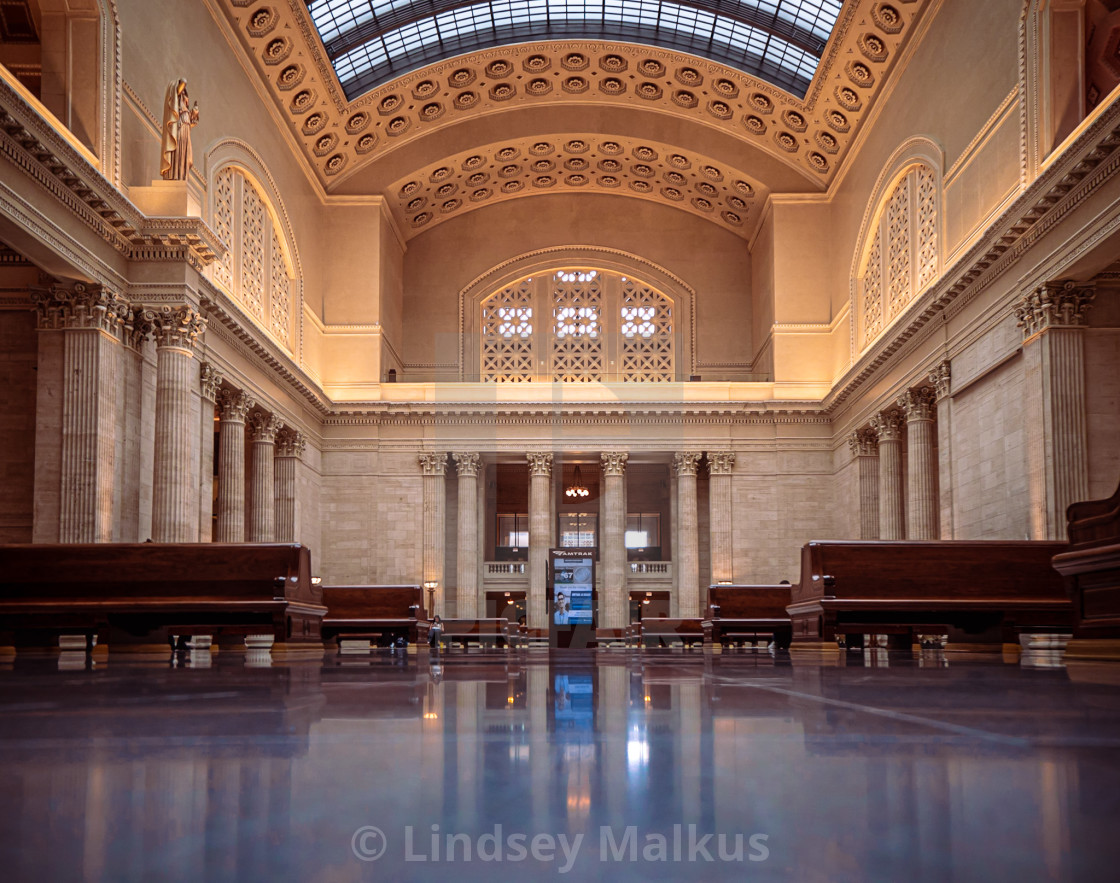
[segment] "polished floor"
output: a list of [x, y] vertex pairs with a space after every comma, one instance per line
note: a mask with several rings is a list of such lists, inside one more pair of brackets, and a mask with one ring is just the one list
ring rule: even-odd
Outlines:
[[692, 880], [889, 881], [1116, 880], [1120, 871], [1120, 666], [1026, 668], [998, 657], [851, 652], [841, 657], [782, 657], [754, 651], [447, 651], [437, 660], [424, 651], [305, 661], [226, 653], [165, 660], [113, 656], [90, 664], [82, 655], [9, 661], [0, 670], [0, 880], [137, 880], [494, 881], [568, 877], [574, 880]]

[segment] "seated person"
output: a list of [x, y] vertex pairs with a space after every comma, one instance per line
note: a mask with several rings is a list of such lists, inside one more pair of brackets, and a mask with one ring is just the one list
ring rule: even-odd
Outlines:
[[434, 647], [438, 650], [440, 646], [440, 639], [442, 634], [443, 626], [441, 617], [437, 614], [434, 617], [429, 628], [429, 643], [430, 647]]

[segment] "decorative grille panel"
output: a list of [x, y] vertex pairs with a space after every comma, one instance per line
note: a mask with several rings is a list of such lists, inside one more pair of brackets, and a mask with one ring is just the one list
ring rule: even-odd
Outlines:
[[888, 256], [887, 278], [888, 308], [891, 316], [897, 314], [908, 301], [912, 292], [911, 278], [910, 195], [910, 178], [906, 177], [900, 184], [890, 199], [887, 210]]
[[272, 331], [281, 341], [288, 343], [290, 334], [290, 280], [287, 274], [281, 243], [274, 231], [271, 236], [270, 285], [271, 294], [270, 321]]
[[533, 280], [530, 278], [496, 293], [482, 303], [482, 379], [486, 381], [523, 382], [532, 380], [534, 371], [533, 320]]
[[248, 311], [259, 319], [264, 317], [265, 271], [265, 240], [264, 235], [267, 213], [262, 200], [252, 186], [245, 186], [243, 198], [242, 273], [241, 299]]
[[937, 200], [935, 179], [931, 170], [924, 167], [917, 169], [917, 259], [917, 278], [915, 286], [915, 293], [935, 278], [937, 271]]
[[625, 278], [622, 282], [620, 315], [621, 353], [621, 379], [626, 382], [671, 382], [674, 377], [672, 306], [668, 298], [656, 290]]
[[234, 200], [236, 179], [232, 170], [226, 168], [218, 176], [215, 183], [215, 198], [214, 227], [216, 233], [228, 249], [224, 261], [217, 261], [214, 265], [214, 281], [232, 293], [234, 288], [232, 268], [237, 250], [237, 244], [234, 239]]
[[882, 291], [882, 253], [880, 231], [876, 229], [865, 273], [863, 287], [864, 309], [864, 343], [868, 342], [880, 332], [883, 326]]
[[603, 378], [603, 343], [601, 330], [602, 304], [602, 288], [598, 271], [594, 270], [557, 271], [553, 276], [552, 309], [551, 371], [555, 382], [601, 382]]

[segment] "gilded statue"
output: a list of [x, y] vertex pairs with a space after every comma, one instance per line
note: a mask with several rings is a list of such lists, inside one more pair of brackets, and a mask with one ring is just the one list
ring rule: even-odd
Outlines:
[[191, 107], [185, 80], [180, 78], [170, 83], [166, 93], [164, 109], [160, 175], [165, 180], [186, 180], [193, 163], [191, 143], [191, 129], [200, 121], [197, 101]]

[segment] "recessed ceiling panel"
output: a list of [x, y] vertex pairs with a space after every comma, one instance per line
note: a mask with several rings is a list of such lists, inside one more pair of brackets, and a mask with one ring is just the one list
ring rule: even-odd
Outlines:
[[757, 76], [800, 98], [805, 95], [841, 9], [842, 0], [689, 0], [685, 3], [656, 0], [498, 0], [491, 2], [464, 2], [460, 0], [308, 0], [309, 13], [349, 100], [403, 74], [446, 58], [489, 47], [538, 40], [586, 38], [627, 41], [665, 47], [704, 57]]

